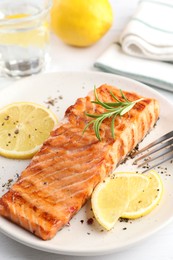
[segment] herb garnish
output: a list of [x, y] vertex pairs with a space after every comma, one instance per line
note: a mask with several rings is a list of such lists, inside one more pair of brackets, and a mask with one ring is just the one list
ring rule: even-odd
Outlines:
[[113, 138], [115, 138], [114, 129], [114, 123], [117, 116], [122, 116], [133, 108], [134, 105], [142, 100], [143, 100], [143, 98], [133, 101], [129, 101], [125, 96], [121, 89], [120, 88], [121, 97], [123, 100], [124, 101], [119, 100], [110, 90], [111, 97], [112, 96], [115, 101], [116, 102], [102, 102], [98, 97], [97, 92], [95, 86], [94, 89], [95, 101], [92, 101], [90, 102], [101, 106], [106, 109], [106, 112], [105, 112], [101, 114], [90, 114], [86, 112], [85, 115], [94, 119], [88, 123], [87, 124], [84, 129], [83, 132], [84, 133], [88, 127], [92, 124], [93, 124], [93, 127], [95, 134], [99, 141], [101, 141], [100, 132], [100, 127], [102, 123], [105, 119], [110, 118], [112, 117], [111, 126], [111, 133]]

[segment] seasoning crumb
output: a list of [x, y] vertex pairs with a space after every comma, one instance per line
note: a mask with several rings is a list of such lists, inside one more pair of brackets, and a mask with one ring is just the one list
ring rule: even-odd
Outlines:
[[126, 226], [125, 228], [124, 226], [123, 230], [127, 230]]
[[[2, 189], [2, 192], [6, 191], [4, 190], [8, 190], [12, 187], [11, 186], [16, 179], [18, 179], [19, 175], [17, 172], [14, 176], [14, 178], [12, 178], [8, 179], [6, 183], [1, 184], [1, 187], [5, 189]], [[4, 168], [3, 166], [2, 168]]]
[[133, 159], [135, 154], [139, 149], [139, 145], [135, 145], [137, 146], [129, 153], [128, 157], [132, 159]]
[[2, 188], [10, 189], [11, 185], [13, 181], [13, 179], [8, 179], [8, 181], [6, 183], [2, 184]]
[[53, 98], [49, 97], [47, 101], [44, 102], [47, 104], [53, 106], [56, 104], [57, 100], [57, 98]]
[[[49, 110], [50, 106], [53, 106], [58, 105], [58, 101], [63, 99], [63, 97], [64, 96], [60, 95], [59, 96], [55, 98], [49, 97], [46, 99], [48, 100], [43, 102], [48, 105], [47, 107]], [[59, 106], [56, 107], [57, 111], [59, 111]], [[59, 92], [59, 91], [60, 90], [56, 91]]]
[[119, 220], [121, 222], [125, 222], [126, 224], [129, 220], [129, 219], [120, 217]]
[[5, 120], [9, 120], [10, 116], [8, 115], [3, 119]]
[[19, 174], [17, 172], [16, 174], [16, 178], [19, 178]]
[[88, 226], [89, 225], [92, 225], [94, 221], [93, 218], [89, 218], [87, 221]]

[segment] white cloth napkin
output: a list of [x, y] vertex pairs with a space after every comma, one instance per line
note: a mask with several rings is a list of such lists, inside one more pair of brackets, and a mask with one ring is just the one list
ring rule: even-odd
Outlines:
[[173, 92], [173, 64], [168, 63], [164, 62], [149, 60], [145, 59], [141, 59], [127, 55], [123, 52], [121, 47], [119, 44], [113, 43], [95, 62], [94, 66], [102, 70], [120, 75], [126, 76], [136, 80], [140, 81], [149, 85], [168, 90]]
[[143, 0], [139, 2], [138, 7], [134, 15], [129, 22], [122, 33], [120, 37], [120, 42], [122, 46], [123, 51], [128, 54], [135, 56], [149, 59], [169, 61], [173, 61], [173, 0]]

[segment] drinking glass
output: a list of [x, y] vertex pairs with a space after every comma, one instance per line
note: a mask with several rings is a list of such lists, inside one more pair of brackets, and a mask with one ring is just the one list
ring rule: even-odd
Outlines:
[[49, 35], [49, 15], [52, 4], [52, 0], [0, 0], [0, 53], [1, 73], [12, 77], [22, 77], [38, 73], [44, 69], [48, 57]]

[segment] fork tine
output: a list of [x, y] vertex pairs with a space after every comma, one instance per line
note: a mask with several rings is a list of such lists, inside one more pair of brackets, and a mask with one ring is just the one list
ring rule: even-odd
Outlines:
[[140, 150], [133, 153], [133, 157], [134, 157], [139, 154], [146, 151], [147, 150], [157, 145], [166, 140], [171, 138], [172, 136], [173, 138], [173, 131], [170, 132], [162, 136], [158, 139], [155, 141], [154, 141]]
[[[133, 154], [133, 158], [134, 157], [143, 153], [143, 155], [142, 155], [133, 162], [134, 165], [137, 165], [137, 167], [144, 167], [146, 164], [146, 170], [143, 171], [143, 173], [169, 160], [169, 159], [173, 159], [173, 131], [170, 132], [162, 136], [158, 139], [148, 145], [142, 149]], [[153, 166], [152, 164], [148, 165], [148, 163], [153, 163]]]
[[[168, 154], [173, 151], [173, 147], [172, 146], [163, 152], [159, 154], [154, 155], [152, 158], [150, 158], [142, 163], [138, 165], [138, 167], [142, 167], [144, 165], [157, 159], [163, 156], [164, 155]], [[135, 163], [136, 162], [132, 163], [135, 164]]]
[[147, 169], [141, 172], [144, 173], [154, 168], [167, 161], [171, 159], [173, 159], [173, 154], [171, 154], [171, 155], [167, 157], [155, 164], [151, 166], [147, 167]]
[[[157, 152], [158, 151], [159, 151], [164, 148], [173, 144], [173, 139], [169, 140], [167, 142], [161, 143], [155, 148], [149, 151], [135, 160], [134, 163], [135, 164], [139, 161], [149, 156], [149, 155], [153, 155], [152, 154]], [[141, 149], [140, 152], [141, 154]], [[167, 151], [166, 153], [168, 153]]]

